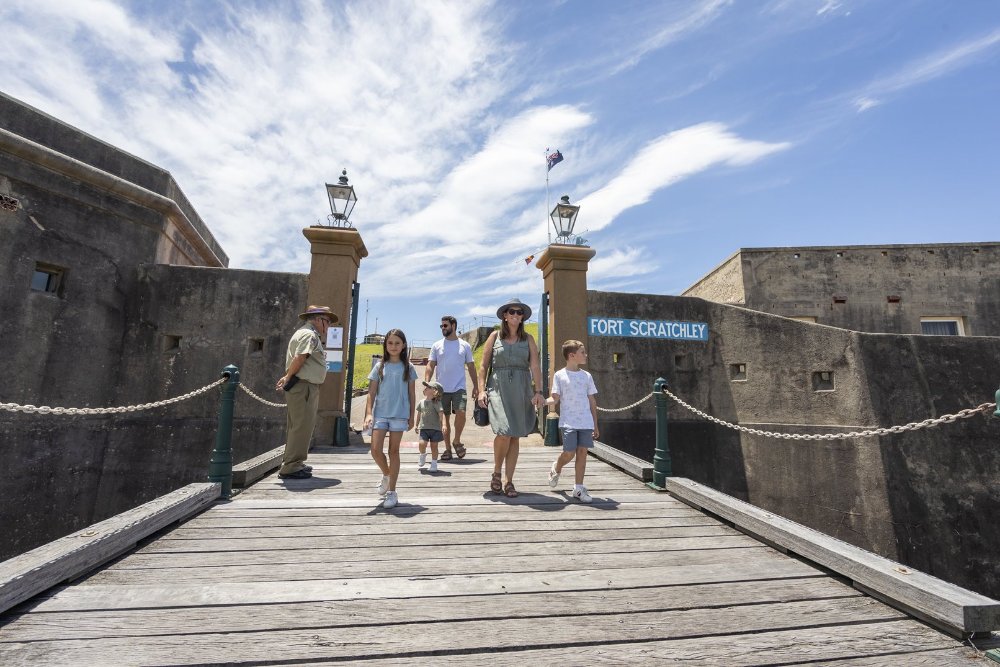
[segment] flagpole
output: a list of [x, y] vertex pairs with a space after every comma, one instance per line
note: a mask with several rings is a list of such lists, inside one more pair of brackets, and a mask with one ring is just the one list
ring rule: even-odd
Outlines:
[[544, 208], [544, 217], [546, 230], [547, 230], [548, 243], [550, 246], [552, 242], [551, 237], [551, 230], [548, 226], [548, 209], [547, 209], [549, 198], [549, 179], [548, 158], [549, 149], [547, 148], [545, 152], [546, 162], [546, 184]]

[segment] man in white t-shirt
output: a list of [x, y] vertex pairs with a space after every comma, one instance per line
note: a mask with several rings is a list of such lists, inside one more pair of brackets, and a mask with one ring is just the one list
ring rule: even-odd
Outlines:
[[[467, 450], [460, 440], [466, 419], [466, 389], [465, 374], [468, 373], [472, 379], [472, 398], [475, 402], [479, 392], [477, 374], [472, 349], [468, 342], [457, 338], [457, 321], [453, 316], [447, 315], [442, 317], [440, 326], [443, 338], [432, 345], [425, 373], [425, 381], [430, 381], [437, 371], [437, 381], [443, 386], [442, 403], [444, 415], [443, 431], [445, 451], [440, 455], [440, 460], [447, 461], [452, 459], [452, 443], [458, 458], [463, 458]], [[455, 415], [454, 432], [452, 434], [450, 416]]]

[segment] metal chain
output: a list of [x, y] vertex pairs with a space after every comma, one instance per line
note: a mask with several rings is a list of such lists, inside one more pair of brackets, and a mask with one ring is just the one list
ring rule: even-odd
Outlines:
[[71, 408], [25, 405], [21, 405], [14, 403], [0, 403], [0, 410], [16, 412], [62, 415], [92, 415], [117, 414], [140, 411], [180, 402], [204, 393], [228, 381], [228, 377], [223, 377], [209, 385], [177, 397], [156, 402], [137, 405], [107, 408]]
[[943, 423], [951, 423], [957, 420], [971, 417], [977, 414], [990, 411], [996, 408], [997, 403], [987, 403], [981, 404], [975, 408], [964, 409], [955, 414], [947, 415], [934, 419], [928, 419], [918, 422], [912, 422], [905, 425], [874, 429], [870, 429], [839, 434], [793, 434], [772, 432], [735, 425], [712, 416], [686, 403], [664, 387], [663, 393], [691, 412], [707, 420], [732, 429], [755, 435], [790, 440], [831, 440], [877, 436], [899, 433], [937, 426]]
[[636, 407], [651, 397], [655, 395], [655, 392], [650, 392], [650, 393], [632, 404], [621, 408], [617, 408], [613, 409], [608, 408], [596, 407], [597, 411], [602, 412], [614, 413], [619, 412], [623, 412], [632, 409]]
[[262, 403], [269, 406], [283, 408], [287, 407], [287, 404], [283, 403], [272, 402], [262, 398], [256, 394], [243, 384], [238, 385], [241, 389], [253, 398]]

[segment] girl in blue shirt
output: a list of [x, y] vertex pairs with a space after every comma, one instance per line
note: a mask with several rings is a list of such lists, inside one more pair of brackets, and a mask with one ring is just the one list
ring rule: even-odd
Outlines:
[[[382, 506], [388, 509], [396, 506], [398, 502], [396, 487], [400, 466], [400, 445], [403, 432], [412, 429], [414, 424], [416, 368], [408, 361], [408, 349], [405, 335], [400, 329], [390, 329], [383, 340], [383, 358], [374, 367], [368, 377], [370, 382], [365, 412], [364, 429], [372, 429], [371, 446], [371, 455], [383, 474], [377, 489], [380, 497], [384, 497]], [[383, 450], [385, 435], [389, 433], [389, 446], [388, 461]]]

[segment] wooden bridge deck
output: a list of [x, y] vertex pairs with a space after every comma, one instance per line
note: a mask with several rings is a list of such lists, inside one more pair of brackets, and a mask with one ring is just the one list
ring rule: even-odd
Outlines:
[[556, 493], [547, 488], [546, 472], [555, 453], [549, 448], [523, 447], [516, 477], [521, 496], [512, 500], [487, 494], [492, 451], [475, 446], [464, 460], [444, 464], [436, 475], [416, 471], [414, 449], [404, 448], [399, 508], [378, 509], [374, 488], [379, 474], [364, 449], [321, 449], [310, 456], [315, 476], [310, 480], [280, 480], [272, 474], [230, 502], [217, 505], [74, 584], [57, 588], [0, 617], [0, 665], [316, 664], [363, 661], [367, 664], [514, 664], [939, 665], [988, 663], [975, 651], [803, 562], [787, 556], [591, 458], [586, 481], [596, 501], [589, 507], [570, 500], [571, 470]]

